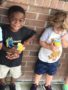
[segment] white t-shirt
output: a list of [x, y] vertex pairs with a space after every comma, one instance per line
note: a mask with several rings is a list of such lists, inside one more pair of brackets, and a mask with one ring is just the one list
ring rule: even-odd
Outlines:
[[[57, 56], [55, 60], [49, 58], [49, 56], [54, 52], [52, 50], [42, 47], [41, 47], [39, 52], [38, 57], [41, 61], [49, 63], [53, 63], [59, 60], [60, 57], [62, 53], [62, 43], [58, 50], [60, 52], [58, 56]], [[53, 29], [54, 28], [47, 28], [42, 35], [40, 39], [40, 40], [45, 42], [50, 43], [52, 42], [52, 39], [56, 40], [56, 39], [60, 40], [61, 43], [61, 35], [54, 32]]]

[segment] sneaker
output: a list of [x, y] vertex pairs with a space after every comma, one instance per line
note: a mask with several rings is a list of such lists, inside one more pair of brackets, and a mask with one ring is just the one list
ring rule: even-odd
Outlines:
[[46, 86], [44, 85], [45, 90], [52, 90], [51, 86]]
[[36, 84], [32, 84], [31, 88], [29, 89], [32, 90], [37, 90], [37, 85]]
[[14, 85], [13, 83], [9, 85], [10, 90], [16, 90], [15, 83]]
[[5, 84], [0, 84], [0, 90], [5, 90]]

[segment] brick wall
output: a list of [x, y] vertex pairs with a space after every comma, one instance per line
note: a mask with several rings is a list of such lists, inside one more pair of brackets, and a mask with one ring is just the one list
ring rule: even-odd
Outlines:
[[[37, 55], [39, 48], [38, 40], [40, 35], [41, 34], [43, 30], [46, 25], [46, 19], [48, 15], [53, 13], [57, 10], [61, 10], [68, 11], [68, 2], [65, 2], [61, 0], [60, 1], [58, 0], [7, 0], [7, 2], [5, 2], [1, 5], [0, 6], [0, 23], [8, 23], [6, 15], [6, 11], [8, 8], [9, 7], [13, 5], [19, 5], [23, 7], [26, 11], [26, 15], [25, 26], [27, 26], [33, 29], [37, 32], [37, 35], [34, 41], [31, 42], [30, 45], [27, 46], [25, 52], [24, 50], [24, 54], [22, 62], [22, 71], [23, 73], [20, 79], [18, 80], [32, 80], [33, 75], [34, 65], [37, 59]], [[67, 58], [68, 56], [67, 49], [64, 49], [64, 50], [63, 54], [61, 58], [62, 62], [61, 60], [61, 65], [58, 69], [58, 71], [56, 75], [55, 76], [54, 80], [57, 80], [55, 79], [60, 80], [61, 78], [61, 81], [66, 74], [67, 68], [67, 61], [68, 63]], [[44, 78], [43, 76], [42, 80]]]

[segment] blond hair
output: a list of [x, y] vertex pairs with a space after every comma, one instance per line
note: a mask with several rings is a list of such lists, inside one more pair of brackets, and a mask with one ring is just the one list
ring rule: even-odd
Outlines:
[[59, 24], [59, 28], [64, 29], [64, 22], [67, 17], [67, 13], [62, 11], [57, 11], [56, 13], [48, 17], [47, 20], [49, 25], [54, 27], [56, 25], [54, 24]]

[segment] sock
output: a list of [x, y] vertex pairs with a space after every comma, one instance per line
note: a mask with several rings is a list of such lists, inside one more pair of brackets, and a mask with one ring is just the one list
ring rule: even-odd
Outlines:
[[63, 90], [68, 90], [68, 84], [64, 84], [63, 86]]

